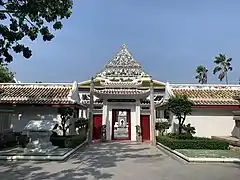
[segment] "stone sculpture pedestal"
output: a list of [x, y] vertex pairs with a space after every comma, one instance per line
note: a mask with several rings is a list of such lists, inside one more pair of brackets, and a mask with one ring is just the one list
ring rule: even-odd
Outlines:
[[52, 130], [57, 123], [58, 122], [56, 122], [52, 120], [31, 120], [26, 126], [24, 129], [25, 132], [26, 130], [27, 135], [30, 139], [30, 142], [29, 142], [24, 150], [25, 153], [33, 152], [34, 153], [47, 153], [59, 147], [57, 147], [52, 145], [51, 141], [50, 143], [50, 139], [52, 132]]

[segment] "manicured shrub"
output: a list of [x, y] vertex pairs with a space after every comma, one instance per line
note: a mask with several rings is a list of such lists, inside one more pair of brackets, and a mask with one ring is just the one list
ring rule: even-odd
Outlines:
[[17, 142], [20, 147], [25, 148], [26, 146], [29, 142], [29, 137], [26, 136], [28, 135], [20, 135], [18, 138], [18, 142]]
[[51, 137], [50, 141], [51, 141], [54, 146], [58, 146], [60, 148], [74, 148], [84, 142], [85, 139], [86, 141], [86, 136], [83, 136], [76, 135], [72, 136], [57, 136]]
[[81, 144], [86, 140], [86, 136], [74, 136], [65, 140], [65, 147], [68, 148], [74, 148]]
[[229, 143], [221, 140], [217, 140], [208, 138], [194, 137], [193, 137], [190, 139], [180, 139], [174, 138], [167, 136], [158, 136], [157, 139], [158, 142], [172, 149], [212, 149], [210, 150], [220, 149], [225, 150], [229, 148]]
[[191, 134], [187, 133], [177, 134], [179, 133], [170, 133], [166, 135], [170, 138], [177, 139], [193, 139], [193, 136]]
[[71, 136], [52, 136], [50, 139], [50, 140], [52, 144], [52, 145], [57, 146], [60, 148], [65, 148], [65, 140], [69, 138], [71, 138]]
[[169, 122], [165, 121], [158, 121], [160, 122], [156, 122], [155, 127], [156, 131], [157, 129], [161, 135], [164, 135], [165, 131], [170, 128], [171, 124]]

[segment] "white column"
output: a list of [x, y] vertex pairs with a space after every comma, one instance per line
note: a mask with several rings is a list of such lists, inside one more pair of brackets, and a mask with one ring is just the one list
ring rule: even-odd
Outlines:
[[89, 120], [89, 111], [90, 111], [89, 107], [86, 111], [86, 116]]
[[90, 85], [90, 101], [89, 116], [89, 132], [88, 136], [89, 135], [88, 139], [88, 143], [91, 144], [92, 142], [93, 125], [93, 117], [94, 101], [93, 91], [94, 89], [94, 82], [92, 77]]
[[82, 113], [82, 111], [81, 113], [82, 109], [79, 109], [79, 116], [78, 117], [80, 118]]
[[135, 104], [131, 106], [131, 122], [130, 127], [131, 125], [131, 141], [136, 141], [136, 126], [139, 122], [140, 125], [140, 103], [138, 104], [139, 103], [135, 103]]
[[137, 100], [136, 103], [136, 125], [140, 125], [140, 100]]
[[79, 117], [82, 118], [83, 116], [83, 109], [79, 109]]
[[164, 110], [160, 110], [160, 119], [163, 119], [164, 117]]
[[102, 113], [102, 125], [106, 125], [107, 123], [107, 101], [105, 100], [103, 100], [103, 104]]
[[76, 132], [75, 121], [76, 123], [76, 118], [71, 118], [69, 122], [70, 123], [69, 130], [69, 135], [76, 135], [77, 133]]
[[154, 97], [154, 89], [152, 80], [151, 79], [150, 86], [150, 117], [151, 119], [150, 124], [151, 128], [150, 135], [150, 140], [155, 147], [156, 144], [156, 139], [155, 124], [155, 112]]
[[87, 109], [86, 109], [84, 110], [83, 111], [83, 118], [87, 118]]
[[112, 126], [115, 126], [113, 125], [112, 124], [112, 107], [110, 106], [109, 108], [107, 105], [107, 108], [106, 113], [107, 111], [106, 120], [106, 134], [107, 132], [106, 137], [107, 140], [111, 140], [112, 134]]

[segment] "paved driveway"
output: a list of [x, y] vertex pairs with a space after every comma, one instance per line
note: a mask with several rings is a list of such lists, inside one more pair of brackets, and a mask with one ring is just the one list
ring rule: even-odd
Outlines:
[[97, 179], [128, 180], [197, 180], [228, 180], [226, 179], [237, 180], [240, 176], [240, 166], [236, 165], [221, 165], [213, 164], [215, 165], [203, 164], [189, 164], [182, 162], [180, 162], [168, 156], [159, 150], [147, 144], [125, 143], [114, 142], [114, 143], [95, 144], [78, 152], [65, 162], [8, 162], [0, 161], [0, 179], [13, 180], [27, 180], [31, 179], [38, 180], [72, 180], [76, 179], [80, 180]]

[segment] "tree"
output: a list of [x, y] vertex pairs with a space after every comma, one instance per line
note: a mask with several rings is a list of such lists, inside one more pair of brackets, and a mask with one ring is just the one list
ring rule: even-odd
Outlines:
[[63, 133], [63, 136], [66, 136], [66, 133], [70, 126], [71, 126], [70, 121], [71, 118], [73, 118], [74, 112], [73, 108], [68, 108], [62, 107], [60, 108], [59, 108], [58, 112], [59, 112], [61, 119], [61, 124], [58, 126]]
[[187, 115], [190, 115], [192, 111], [192, 106], [195, 104], [189, 100], [188, 99], [186, 95], [176, 95], [175, 97], [171, 97], [168, 101], [167, 106], [168, 110], [170, 111], [177, 117], [179, 125], [178, 128], [178, 133], [181, 134], [183, 129], [185, 120]]
[[226, 83], [227, 85], [228, 83], [228, 72], [233, 70], [233, 67], [232, 69], [231, 64], [232, 58], [227, 58], [226, 55], [222, 54], [219, 54], [219, 55], [215, 57], [214, 64], [215, 62], [216, 66], [213, 71], [213, 74], [219, 73], [218, 78], [221, 82], [225, 77]]
[[159, 121], [161, 122], [156, 122], [156, 126], [155, 124], [156, 128], [156, 130], [158, 130], [161, 135], [164, 135], [165, 131], [170, 128], [171, 124], [167, 121]]
[[14, 77], [14, 73], [10, 71], [6, 65], [0, 65], [0, 83], [13, 83], [15, 82]]
[[30, 38], [33, 42], [37, 38], [40, 33], [44, 41], [51, 41], [54, 37], [49, 27], [47, 26], [52, 25], [53, 30], [58, 30], [62, 28], [62, 24], [61, 20], [65, 19], [70, 17], [71, 13], [72, 5], [73, 4], [72, 0], [0, 0], [0, 18], [1, 22], [0, 27], [0, 63], [5, 62], [10, 63], [13, 59], [12, 52], [18, 53], [22, 53], [25, 58], [30, 58], [32, 54], [30, 48], [22, 44], [22, 40], [26, 37]]
[[208, 69], [204, 66], [201, 65], [197, 67], [196, 70], [197, 75], [194, 77], [199, 80], [197, 81], [201, 84], [207, 84], [207, 75]]

